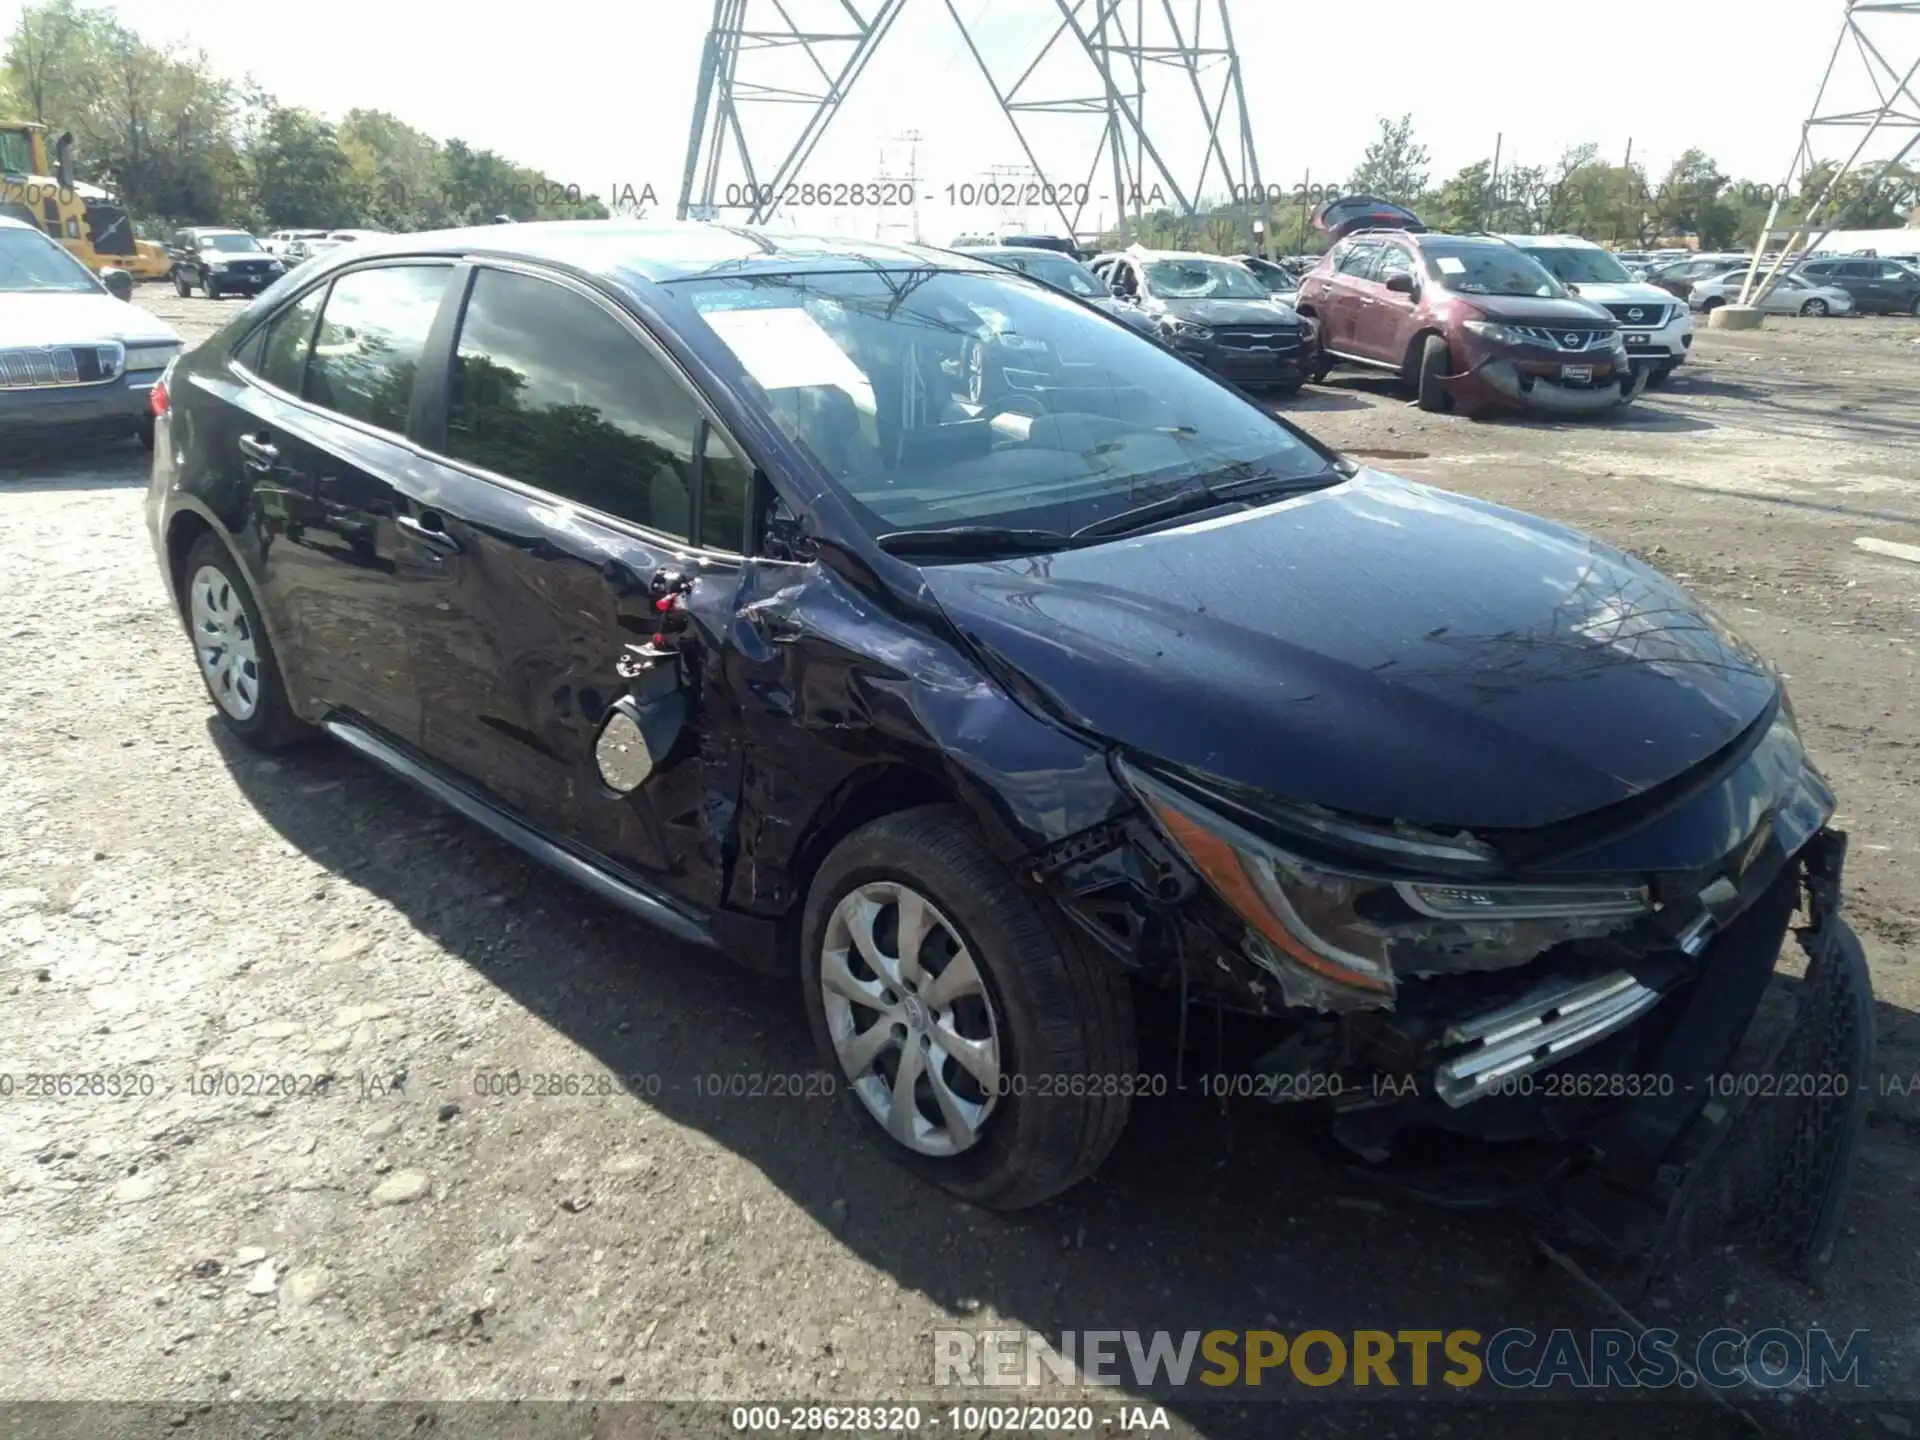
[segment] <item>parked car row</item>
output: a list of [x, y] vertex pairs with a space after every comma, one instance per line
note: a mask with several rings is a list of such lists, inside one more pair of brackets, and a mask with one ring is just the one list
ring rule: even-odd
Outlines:
[[[1074, 295], [986, 257], [712, 226], [599, 222], [485, 227], [344, 246], [291, 273], [165, 373], [147, 512], [159, 574], [221, 723], [262, 749], [328, 736], [670, 936], [800, 981], [804, 1022], [855, 1123], [894, 1159], [974, 1204], [1030, 1207], [1092, 1174], [1120, 1137], [1140, 1073], [1137, 1013], [1215, 1036], [1220, 1071], [1321, 1077], [1306, 1105], [1365, 1163], [1423, 1158], [1455, 1175], [1538, 1155], [1543, 1201], [1585, 1174], [1610, 1195], [1683, 1183], [1711, 1077], [1727, 1070], [1804, 893], [1810, 989], [1838, 997], [1801, 1017], [1871, 1013], [1865, 967], [1838, 904], [1844, 842], [1776, 671], [1677, 586], [1636, 559], [1550, 522], [1365, 469]], [[1520, 249], [1495, 237], [1362, 233], [1343, 238], [1320, 279], [1339, 290], [1343, 343], [1390, 355], [1411, 326], [1426, 378], [1593, 393], [1631, 367], [1614, 321]], [[1103, 267], [1183, 353], [1297, 375], [1310, 329], [1225, 258], [1122, 252]], [[1764, 1200], [1828, 1216], [1852, 1162], [1842, 1106], [1816, 1114], [1800, 1167], [1758, 1150]], [[1815, 1052], [1863, 1073], [1870, 1026], [1836, 1026]], [[1250, 343], [1287, 330], [1291, 359]]]
[[178, 295], [188, 297], [198, 288], [211, 300], [230, 295], [257, 295], [287, 271], [335, 247], [375, 236], [383, 232], [367, 230], [279, 230], [260, 240], [246, 231], [227, 227], [187, 227], [176, 232], [167, 239], [170, 278]]

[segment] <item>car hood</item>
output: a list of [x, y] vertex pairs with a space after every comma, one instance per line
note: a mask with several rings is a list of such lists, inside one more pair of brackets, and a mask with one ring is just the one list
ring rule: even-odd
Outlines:
[[1284, 307], [1267, 300], [1206, 299], [1186, 300], [1182, 299], [1166, 300], [1156, 298], [1152, 302], [1153, 313], [1177, 317], [1210, 326], [1257, 325], [1298, 326], [1300, 318], [1291, 307]]
[[1292, 801], [1415, 824], [1495, 830], [1540, 828], [1617, 803], [1684, 772], [1727, 744], [1763, 713], [1778, 690], [1773, 670], [1670, 581], [1623, 553], [1546, 521], [1367, 470], [1343, 484], [1256, 509], [1060, 554], [926, 567], [923, 574], [946, 614], [1003, 679], [1064, 720], [1146, 757]]
[[1597, 283], [1581, 282], [1579, 299], [1604, 304], [1629, 304], [1637, 302], [1665, 306], [1671, 304], [1673, 298], [1670, 293], [1654, 285], [1640, 282], [1622, 283]]
[[1113, 298], [1089, 300], [1089, 303], [1133, 328], [1157, 334], [1157, 328], [1151, 318], [1143, 313], [1138, 307]]
[[177, 333], [148, 311], [104, 293], [58, 292], [34, 293], [7, 292], [0, 295], [0, 347], [57, 345], [112, 340], [134, 343], [170, 341], [180, 343]]
[[1481, 313], [1489, 319], [1503, 322], [1557, 325], [1572, 322], [1613, 322], [1613, 317], [1597, 303], [1586, 298], [1559, 299], [1523, 296], [1500, 296], [1455, 292], [1447, 292], [1454, 306], [1464, 306]]

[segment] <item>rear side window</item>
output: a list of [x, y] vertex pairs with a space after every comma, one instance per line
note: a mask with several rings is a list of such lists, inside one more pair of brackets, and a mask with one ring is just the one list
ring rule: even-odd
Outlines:
[[403, 265], [348, 272], [334, 281], [323, 309], [305, 375], [303, 398], [337, 413], [395, 433], [404, 433], [418, 366], [437, 311], [453, 272], [446, 266]]
[[285, 308], [270, 322], [253, 367], [264, 381], [295, 395], [299, 394], [315, 322], [326, 294], [325, 285], [315, 288]]
[[[564, 498], [684, 540], [692, 535], [696, 448], [705, 417], [677, 377], [614, 317], [589, 298], [558, 284], [515, 273], [482, 268], [476, 276], [461, 325], [449, 407], [447, 447], [450, 455]], [[714, 522], [735, 527], [723, 547], [738, 550], [743, 523], [744, 482], [733, 520], [708, 496]]]

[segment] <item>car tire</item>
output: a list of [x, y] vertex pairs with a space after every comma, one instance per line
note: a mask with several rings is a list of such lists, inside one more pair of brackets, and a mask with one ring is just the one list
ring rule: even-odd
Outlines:
[[1701, 302], [1700, 310], [1702, 314], [1709, 314], [1723, 304], [1726, 303], [1722, 297], [1710, 296]]
[[[1126, 1123], [1136, 1050], [1131, 991], [1120, 971], [1088, 954], [1031, 890], [988, 851], [958, 807], [933, 806], [886, 815], [848, 836], [827, 856], [811, 884], [804, 912], [800, 966], [808, 1015], [818, 1052], [863, 1131], [893, 1160], [965, 1201], [996, 1210], [1018, 1210], [1041, 1203], [1088, 1177], [1107, 1156]], [[901, 962], [899, 925], [907, 906], [923, 918], [911, 974]], [[902, 1066], [914, 1063], [912, 1094], [894, 1099]], [[856, 938], [862, 915], [871, 951]]]
[[1827, 302], [1817, 298], [1806, 300], [1799, 313], [1803, 316], [1810, 317], [1826, 317], [1830, 312]]
[[1277, 399], [1284, 399], [1297, 395], [1302, 389], [1305, 383], [1304, 379], [1275, 385], [1269, 387], [1270, 397]]
[[1669, 380], [1677, 368], [1677, 362], [1658, 365], [1652, 369], [1648, 379], [1649, 388], [1663, 385]]
[[[203, 534], [190, 549], [180, 574], [179, 609], [192, 643], [201, 676], [222, 723], [236, 737], [257, 750], [275, 750], [313, 738], [315, 732], [293, 713], [276, 656], [253, 597], [231, 553], [214, 533]], [[226, 654], [210, 660], [209, 649], [223, 649]]]
[[176, 268], [172, 273], [173, 284], [177, 295], [183, 298], [190, 297], [192, 292], [192, 283]]
[[136, 433], [143, 447], [150, 452], [156, 447], [155, 418], [150, 415], [139, 420], [136, 425]]
[[1920, 295], [1917, 295], [1908, 309], [1907, 313], [1915, 318], [1920, 318]]
[[1448, 408], [1449, 396], [1444, 382], [1451, 368], [1447, 342], [1441, 335], [1428, 335], [1423, 342], [1416, 376], [1417, 402], [1421, 409], [1431, 412], [1441, 412]]

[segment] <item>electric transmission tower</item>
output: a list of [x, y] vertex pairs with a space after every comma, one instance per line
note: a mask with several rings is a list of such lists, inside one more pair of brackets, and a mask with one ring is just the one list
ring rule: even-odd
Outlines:
[[[1920, 68], [1920, 0], [1848, 0], [1838, 36], [1785, 179], [1773, 199], [1741, 299], [1752, 290], [1762, 251], [1774, 237], [1787, 237], [1767, 280], [1782, 267], [1796, 237], [1805, 237], [1802, 249], [1812, 252], [1878, 190], [1890, 172], [1907, 163], [1920, 143], [1920, 94], [1914, 83]], [[1913, 206], [1913, 187], [1902, 174], [1898, 187]], [[1871, 175], [1862, 185], [1844, 183], [1862, 174]], [[1783, 212], [1795, 218], [1779, 225]]]
[[1069, 235], [1081, 234], [1093, 215], [1114, 213], [1123, 239], [1145, 211], [1166, 209], [1190, 222], [1225, 195], [1236, 225], [1268, 220], [1269, 199], [1260, 174], [1227, 0], [1052, 0], [1051, 11], [1026, 0], [1017, 9], [1037, 16], [1031, 39], [1012, 63], [990, 61], [979, 43], [985, 11], [969, 23], [953, 0], [717, 0], [703, 53], [679, 198], [679, 215], [762, 223], [780, 210], [849, 94], [910, 4], [926, 22], [944, 8], [1033, 175], [1040, 207], [1056, 214]]

